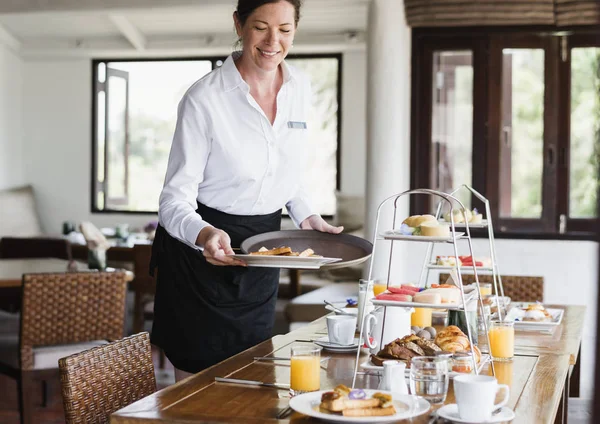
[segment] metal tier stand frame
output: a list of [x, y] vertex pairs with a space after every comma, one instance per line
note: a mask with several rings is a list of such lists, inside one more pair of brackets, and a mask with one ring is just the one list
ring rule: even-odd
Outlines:
[[[391, 226], [392, 231], [396, 226], [398, 200], [403, 196], [419, 194], [424, 195], [436, 196], [441, 198], [440, 204], [445, 201], [450, 205], [450, 228], [451, 238], [445, 242], [452, 242], [455, 256], [458, 257], [456, 230], [454, 219], [454, 203], [458, 204], [466, 222], [467, 218], [465, 206], [453, 195], [429, 189], [416, 189], [407, 191], [388, 197], [378, 206], [373, 237], [373, 249], [369, 267], [368, 280], [373, 280], [373, 265], [379, 242], [388, 240], [391, 242], [387, 273], [386, 286], [389, 287], [394, 243], [397, 239], [387, 237], [379, 232], [380, 220], [382, 209], [393, 201], [393, 216]], [[352, 384], [354, 390], [357, 376], [363, 337], [366, 301], [362, 303], [360, 314], [362, 318], [360, 325], [359, 347], [357, 351]], [[464, 310], [466, 320], [466, 300], [460, 267], [457, 267], [458, 283], [461, 294], [461, 305], [455, 309]], [[476, 286], [476, 294], [481, 314], [484, 314], [483, 305], [475, 262], [472, 263]], [[473, 337], [470, 326], [467, 325], [467, 331], [475, 373], [479, 374], [473, 347]], [[384, 309], [381, 335], [385, 330], [385, 307], [411, 307], [409, 302], [398, 302], [398, 306], [384, 305]], [[468, 223], [465, 230], [471, 256], [474, 257], [472, 242]], [[487, 341], [488, 349], [490, 345], [488, 327], [485, 319], [484, 324]], [[492, 360], [492, 371], [495, 376], [494, 366]]]
[[[483, 271], [491, 271], [496, 298], [496, 304], [498, 307], [498, 319], [503, 320], [502, 311], [506, 311], [506, 306], [502, 280], [499, 270], [496, 252], [491, 211], [488, 199], [471, 187], [465, 184], [449, 193], [452, 197], [462, 189], [465, 189], [484, 203], [486, 211], [487, 222], [480, 224], [472, 224], [465, 222], [465, 224], [458, 224], [458, 228], [464, 226], [487, 228], [491, 265], [491, 269], [483, 269]], [[426, 256], [419, 279], [419, 286], [428, 281], [429, 276], [429, 272], [432, 268], [431, 265], [433, 262], [433, 243], [428, 245]], [[437, 210], [435, 215], [438, 220], [442, 218], [442, 211], [443, 199], [438, 204]], [[473, 258], [473, 265], [475, 268], [475, 258]], [[455, 267], [448, 267], [449, 270]], [[502, 298], [502, 305], [499, 303]], [[436, 269], [440, 269], [438, 266]]]

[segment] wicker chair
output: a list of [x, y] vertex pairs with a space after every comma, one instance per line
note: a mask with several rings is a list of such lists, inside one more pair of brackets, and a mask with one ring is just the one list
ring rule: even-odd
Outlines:
[[156, 384], [149, 337], [148, 333], [141, 333], [106, 345], [97, 347], [59, 360], [62, 394], [66, 420], [67, 424], [109, 423], [111, 413], [155, 392]]
[[85, 272], [79, 273], [27, 274], [23, 276], [23, 291], [19, 334], [0, 334], [0, 372], [17, 380], [21, 423], [34, 423], [32, 401], [36, 382], [52, 379], [58, 379], [58, 359], [123, 337], [126, 288], [126, 274], [118, 272]]
[[60, 238], [38, 237], [5, 237], [0, 240], [0, 257], [6, 259], [35, 258], [55, 258], [68, 260], [72, 260], [72, 255], [71, 246], [68, 240]]
[[[513, 302], [532, 302], [539, 301], [543, 302], [544, 298], [544, 277], [517, 276], [501, 276], [505, 296], [509, 296]], [[493, 283], [493, 275], [478, 275], [480, 283]], [[475, 281], [473, 274], [462, 274], [464, 284], [469, 284]], [[439, 282], [444, 282], [448, 279], [449, 274], [440, 274]], [[492, 286], [493, 293], [495, 293], [494, 287]]]

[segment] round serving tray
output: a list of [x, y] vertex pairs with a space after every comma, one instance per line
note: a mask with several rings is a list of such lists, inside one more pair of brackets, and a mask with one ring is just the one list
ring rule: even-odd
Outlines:
[[362, 263], [370, 257], [373, 247], [372, 243], [362, 238], [347, 234], [333, 234], [310, 230], [283, 230], [260, 234], [249, 238], [242, 242], [240, 247], [243, 253], [248, 253], [257, 251], [263, 246], [269, 249], [284, 246], [288, 246], [294, 251], [300, 252], [308, 248], [313, 249], [316, 254], [326, 257], [339, 258], [343, 260], [330, 264], [321, 265], [321, 269], [333, 269], [346, 267]]

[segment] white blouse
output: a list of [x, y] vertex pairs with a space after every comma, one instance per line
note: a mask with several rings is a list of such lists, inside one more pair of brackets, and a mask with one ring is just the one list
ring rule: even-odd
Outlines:
[[306, 143], [308, 127], [306, 122], [310, 106], [310, 79], [282, 61], [284, 82], [277, 96], [277, 112], [273, 126], [250, 93], [248, 84], [243, 80], [234, 63], [235, 54], [228, 57], [222, 66], [208, 74], [191, 86], [179, 103], [177, 124], [171, 148], [164, 186], [159, 199], [159, 221], [169, 234], [195, 248], [195, 242], [200, 230], [211, 224], [195, 212], [198, 202], [223, 212], [238, 215], [260, 215], [272, 213], [285, 206], [296, 226], [314, 213], [300, 182], [307, 166]]

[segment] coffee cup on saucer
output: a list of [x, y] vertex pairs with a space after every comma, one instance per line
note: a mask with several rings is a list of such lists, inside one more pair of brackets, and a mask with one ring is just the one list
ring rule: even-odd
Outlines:
[[327, 325], [329, 342], [335, 344], [348, 346], [353, 344], [357, 322], [357, 316], [338, 315], [333, 316], [327, 316]]
[[[470, 422], [486, 422], [491, 420], [493, 411], [504, 406], [508, 403], [510, 392], [509, 386], [504, 384], [498, 384], [496, 377], [481, 375], [460, 375], [453, 378], [454, 391], [460, 419]], [[494, 404], [497, 393], [504, 389], [504, 396], [501, 402]]]

